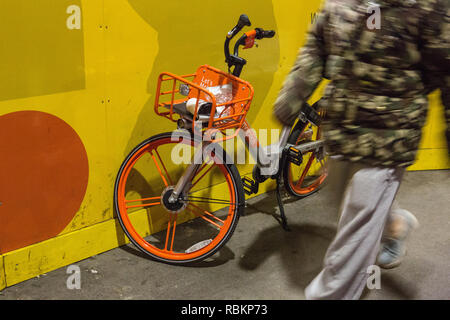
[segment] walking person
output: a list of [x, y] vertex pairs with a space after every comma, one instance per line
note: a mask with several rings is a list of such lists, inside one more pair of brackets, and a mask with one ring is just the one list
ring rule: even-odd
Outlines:
[[439, 88], [446, 111], [448, 143], [450, 124], [450, 40], [449, 0], [327, 0], [314, 25], [308, 34], [306, 44], [300, 51], [294, 66], [288, 76], [275, 103], [274, 114], [279, 121], [288, 126], [292, 125], [298, 116], [301, 106], [308, 100], [323, 78], [330, 79], [319, 106], [327, 111], [323, 126], [328, 153], [331, 157], [331, 175], [337, 173], [347, 181], [342, 193], [337, 234], [327, 250], [322, 270], [305, 290], [306, 299], [359, 299], [366, 285], [368, 267], [377, 263], [386, 269], [398, 266], [405, 254], [405, 242], [412, 229], [419, 224], [411, 213], [393, 204], [405, 170], [415, 160], [428, 107], [427, 93]]

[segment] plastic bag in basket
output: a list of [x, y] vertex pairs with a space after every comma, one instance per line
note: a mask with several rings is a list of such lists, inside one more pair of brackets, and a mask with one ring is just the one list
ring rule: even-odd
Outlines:
[[[224, 85], [212, 87], [208, 87], [207, 90], [215, 96], [216, 100], [216, 104], [219, 105], [228, 102], [232, 100], [232, 84], [230, 83]], [[199, 103], [198, 114], [210, 114], [212, 106], [207, 96], [207, 101], [200, 99]], [[194, 114], [197, 102], [197, 98], [192, 98], [187, 101], [186, 107], [188, 111], [192, 114]], [[226, 106], [220, 106], [216, 108], [216, 112], [215, 116], [220, 116], [223, 111], [225, 110]]]

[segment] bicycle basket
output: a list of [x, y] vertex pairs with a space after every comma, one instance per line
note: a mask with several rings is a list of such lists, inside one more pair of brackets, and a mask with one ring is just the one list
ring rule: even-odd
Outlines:
[[[203, 65], [198, 68], [196, 73], [187, 75], [180, 76], [166, 72], [159, 76], [155, 100], [155, 111], [157, 115], [165, 117], [176, 123], [181, 117], [186, 118], [192, 121], [192, 127], [196, 130], [207, 131], [211, 134], [218, 131], [222, 132], [223, 137], [219, 140], [226, 140], [236, 136], [243, 125], [252, 100], [254, 91], [252, 86], [247, 82], [232, 75], [207, 65]], [[228, 101], [219, 101], [213, 93], [213, 88], [220, 87], [231, 84], [232, 88], [232, 93]], [[207, 113], [202, 113], [201, 107], [208, 103]], [[228, 129], [237, 129], [230, 136]], [[188, 103], [194, 107], [188, 111]]]

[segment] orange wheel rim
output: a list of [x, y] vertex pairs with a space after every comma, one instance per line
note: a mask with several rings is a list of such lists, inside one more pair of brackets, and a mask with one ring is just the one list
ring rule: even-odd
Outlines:
[[[211, 213], [191, 203], [190, 202], [180, 215], [186, 211], [191, 213], [219, 228], [219, 232], [209, 244], [200, 249], [190, 253], [182, 253], [174, 252], [173, 250], [177, 227], [177, 214], [166, 212], [169, 216], [166, 232], [166, 237], [163, 249], [157, 248], [144, 239], [136, 230], [129, 218], [127, 209], [138, 206], [127, 206], [131, 201], [127, 201], [125, 192], [126, 188], [126, 183], [131, 171], [142, 156], [146, 153], [157, 149], [157, 147], [166, 144], [175, 144], [182, 141], [174, 141], [170, 138], [162, 138], [139, 149], [128, 162], [121, 174], [118, 185], [118, 213], [125, 228], [132, 239], [141, 247], [145, 250], [159, 257], [170, 260], [190, 260], [206, 254], [216, 247], [225, 237], [230, 229], [232, 223], [236, 214], [236, 201], [234, 185], [231, 178], [224, 164], [213, 163], [212, 165], [218, 167], [225, 178], [230, 195], [230, 203], [225, 221], [216, 217]], [[162, 180], [166, 186], [171, 180], [169, 174], [162, 161], [162, 165], [158, 166], [158, 171], [161, 176]], [[161, 199], [157, 197], [150, 197], [142, 200], [147, 200], [151, 203], [143, 206], [161, 206]], [[157, 159], [161, 160], [160, 155], [154, 154], [153, 161]], [[204, 174], [197, 181], [203, 178]]]
[[289, 183], [292, 189], [298, 194], [303, 195], [308, 194], [314, 191], [323, 183], [327, 176], [326, 170], [315, 179], [307, 185], [303, 187], [303, 182], [305, 182], [305, 178], [307, 178], [308, 172], [311, 166], [311, 165], [315, 158], [313, 153], [308, 160], [307, 164], [305, 169], [301, 170], [301, 174], [298, 180], [294, 181], [292, 169], [292, 165], [289, 166]]
[[[294, 182], [294, 175], [292, 171], [292, 164], [290, 164], [288, 178], [289, 176], [289, 184], [296, 194], [305, 195], [310, 193], [316, 190], [323, 183], [326, 178], [328, 174], [325, 165], [325, 160], [319, 161], [321, 164], [321, 168], [318, 169], [323, 171], [317, 178], [310, 182], [304, 187], [303, 184], [308, 175], [310, 169], [313, 163], [316, 158], [316, 154], [312, 151], [306, 154], [306, 158], [304, 154], [304, 159], [307, 158], [306, 164], [304, 169], [300, 169], [301, 173], [298, 180]], [[303, 131], [295, 143], [299, 144], [302, 138]], [[319, 139], [320, 137], [320, 127], [317, 130], [316, 138]]]

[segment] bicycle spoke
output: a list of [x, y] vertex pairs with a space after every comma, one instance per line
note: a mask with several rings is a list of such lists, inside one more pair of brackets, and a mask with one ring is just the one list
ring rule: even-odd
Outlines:
[[308, 162], [305, 168], [302, 173], [301, 178], [300, 176], [298, 183], [297, 181], [296, 187], [301, 187], [302, 184], [307, 174], [312, 163], [314, 158], [315, 158], [313, 154], [308, 161]]
[[[209, 169], [205, 172], [204, 172], [200, 178], [199, 178], [192, 184], [191, 188], [192, 190], [194, 186], [214, 167], [214, 165], [215, 164], [211, 165]], [[207, 162], [199, 169], [194, 177], [194, 178], [210, 163], [208, 162]]]
[[150, 197], [152, 198], [137, 199], [129, 200], [125, 200], [125, 203], [138, 202], [153, 200], [157, 200], [161, 198], [162, 197]]
[[223, 223], [225, 222], [223, 221], [212, 214], [194, 205], [190, 204], [191, 205], [188, 205], [186, 209], [190, 212], [208, 222], [213, 225], [220, 230], [221, 229], [223, 225], [221, 226], [216, 223], [210, 219], [206, 217], [202, 214], [191, 208], [191, 207], [200, 209], [201, 210], [206, 214], [213, 217]]
[[189, 196], [184, 198], [185, 201], [193, 202], [206, 203], [215, 204], [219, 204], [234, 205], [236, 204], [229, 201], [230, 200], [212, 198], [202, 197], [193, 196]]
[[128, 206], [124, 207], [127, 209], [136, 208], [142, 208], [154, 206], [159, 205], [162, 203], [160, 202], [156, 202], [152, 203], [144, 204]]
[[166, 187], [168, 186], [168, 184], [163, 174], [162, 173], [161, 169], [158, 163], [157, 162], [155, 157], [153, 153], [151, 151], [149, 152], [154, 162], [161, 177]]
[[155, 148], [154, 150], [156, 153], [162, 165], [164, 170], [171, 185], [173, 185], [173, 183], [165, 166], [157, 150]]
[[226, 223], [225, 222], [213, 214], [193, 204], [189, 204], [192, 206], [198, 209], [199, 210], [203, 211], [204, 213], [212, 217], [222, 223]]
[[[177, 214], [173, 215], [175, 216], [170, 216], [169, 218], [166, 236], [166, 238], [164, 250], [165, 251], [173, 252], [173, 247], [174, 239], [175, 235], [176, 225]], [[171, 228], [173, 229], [170, 243], [170, 250], [168, 250], [169, 239], [170, 237], [171, 232]], [[172, 223], [172, 228], [171, 226]]]

